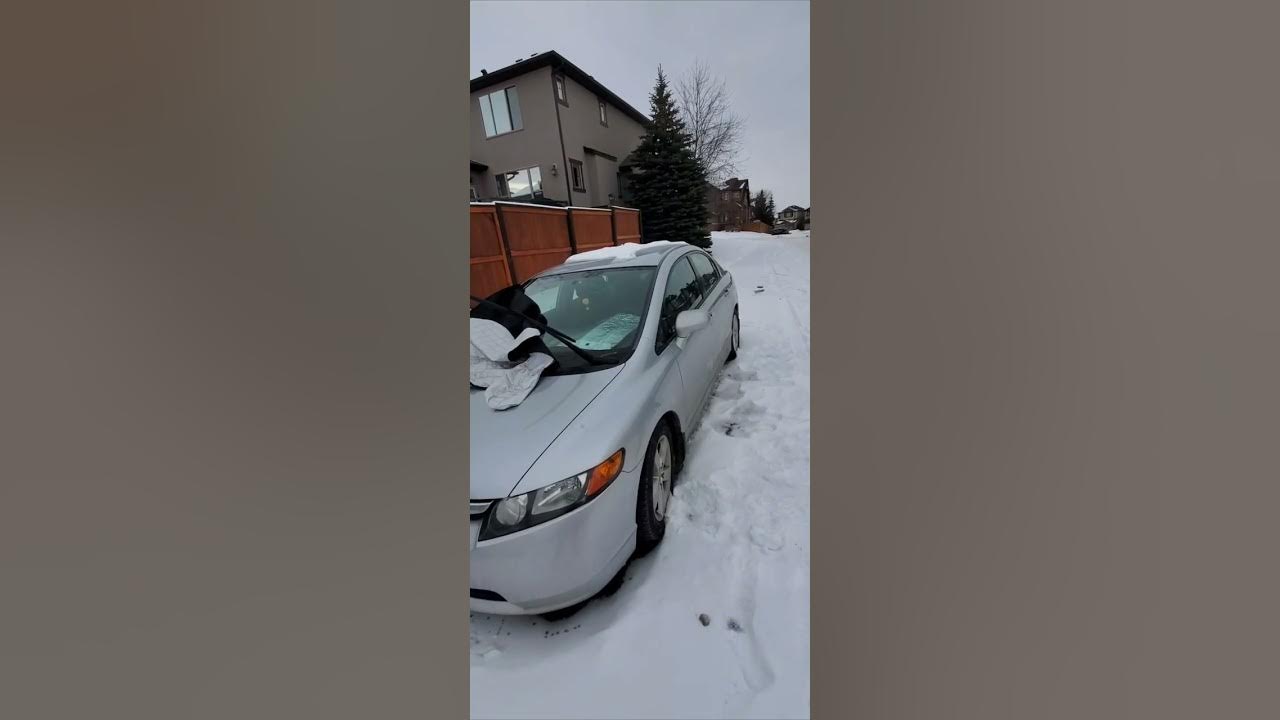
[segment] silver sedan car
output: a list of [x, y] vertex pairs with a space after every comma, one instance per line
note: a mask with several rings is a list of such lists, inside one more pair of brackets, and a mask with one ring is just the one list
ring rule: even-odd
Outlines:
[[499, 411], [488, 408], [483, 391], [470, 391], [470, 604], [473, 611], [501, 614], [551, 614], [574, 610], [611, 584], [632, 557], [645, 554], [663, 539], [672, 489], [683, 460], [686, 440], [710, 395], [722, 365], [736, 356], [739, 345], [738, 295], [732, 277], [705, 252], [685, 243], [660, 243], [602, 259], [572, 259], [527, 281], [524, 290], [546, 317], [546, 325], [573, 342], [574, 349], [544, 332], [543, 340], [557, 361], [520, 405]]

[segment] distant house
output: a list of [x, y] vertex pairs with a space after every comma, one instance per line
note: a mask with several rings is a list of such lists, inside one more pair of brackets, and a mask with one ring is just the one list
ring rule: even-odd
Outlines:
[[784, 222], [793, 227], [807, 227], [809, 224], [810, 212], [810, 208], [803, 208], [796, 205], [790, 205], [779, 212], [777, 217], [780, 222]]
[[649, 118], [555, 51], [538, 54], [491, 72], [484, 70], [470, 81], [470, 195], [472, 200], [506, 199], [546, 204], [600, 206], [626, 202], [628, 167], [625, 159], [637, 147], [649, 123]]
[[712, 231], [733, 231], [740, 230], [752, 221], [751, 208], [751, 196], [748, 179], [730, 178], [720, 187], [708, 183], [707, 193], [708, 223]]

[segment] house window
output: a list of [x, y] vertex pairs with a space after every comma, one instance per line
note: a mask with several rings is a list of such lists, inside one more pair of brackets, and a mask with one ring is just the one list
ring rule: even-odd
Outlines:
[[598, 102], [599, 114], [599, 120], [601, 125], [607, 126], [606, 104], [603, 100]]
[[573, 190], [579, 192], [586, 192], [583, 165], [581, 161], [570, 159], [569, 162], [572, 186]]
[[629, 176], [627, 173], [617, 172], [618, 192], [618, 201], [622, 203], [628, 202], [631, 200], [629, 180]]
[[539, 166], [497, 174], [496, 179], [499, 193], [503, 198], [518, 199], [525, 198], [530, 199], [542, 196], [542, 184]]
[[489, 94], [480, 96], [478, 100], [482, 115], [486, 137], [492, 137], [522, 129], [522, 120], [516, 87], [509, 87]]
[[557, 100], [562, 104], [567, 106], [567, 92], [563, 76], [554, 76], [554, 82], [555, 92]]

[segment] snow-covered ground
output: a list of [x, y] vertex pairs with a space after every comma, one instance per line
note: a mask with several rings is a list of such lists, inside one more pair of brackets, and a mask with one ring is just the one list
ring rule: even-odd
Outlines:
[[704, 418], [691, 437], [686, 464], [677, 485], [665, 540], [650, 556], [632, 563], [621, 588], [612, 597], [596, 600], [568, 620], [552, 623], [536, 618], [471, 615], [471, 713], [473, 718], [809, 718], [809, 522], [810, 452], [809, 313], [810, 245], [808, 230], [779, 237], [755, 233], [713, 233], [713, 255], [736, 279], [740, 299], [741, 349], [737, 360], [727, 365]]

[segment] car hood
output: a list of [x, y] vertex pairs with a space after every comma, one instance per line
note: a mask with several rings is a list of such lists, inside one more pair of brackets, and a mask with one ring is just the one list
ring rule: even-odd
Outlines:
[[470, 498], [478, 500], [507, 497], [540, 456], [563, 431], [620, 372], [623, 365], [592, 372], [544, 377], [520, 405], [500, 411], [487, 407], [484, 390], [472, 388], [470, 395]]

